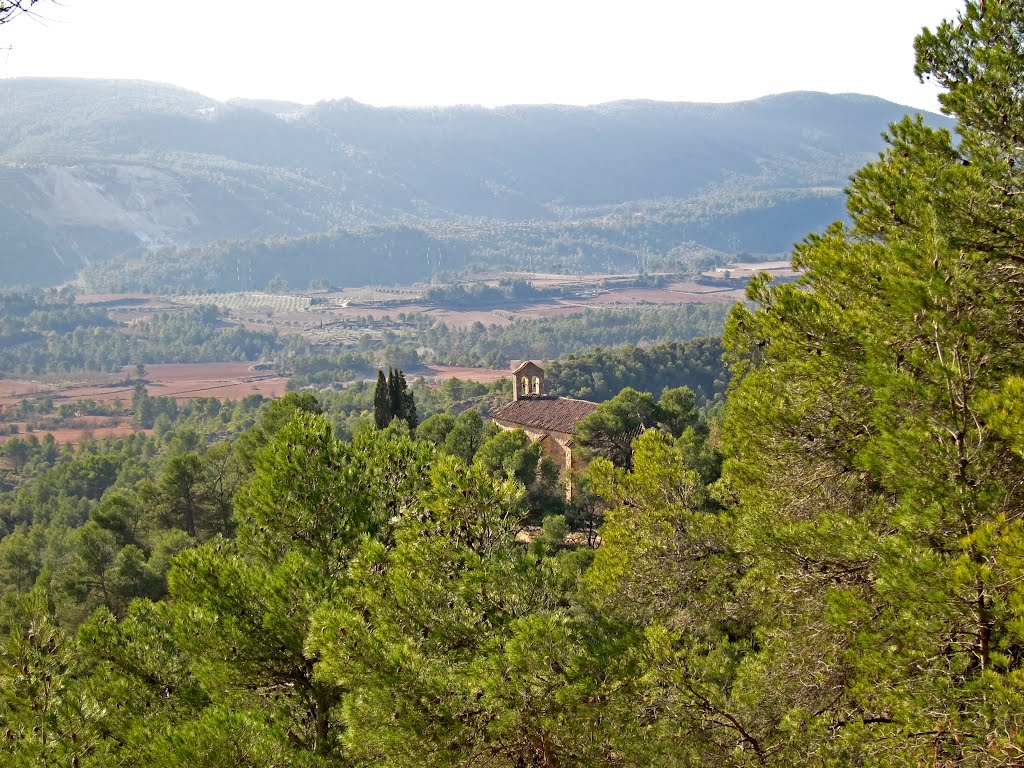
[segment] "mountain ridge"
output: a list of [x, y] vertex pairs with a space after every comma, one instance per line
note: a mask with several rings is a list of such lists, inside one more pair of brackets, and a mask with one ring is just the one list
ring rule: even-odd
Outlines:
[[[670, 238], [651, 238], [669, 247], [694, 240], [711, 249], [784, 251], [793, 244], [793, 227], [774, 229], [770, 218], [760, 217], [770, 236], [750, 239], [745, 225], [716, 233], [716, 220], [727, 226], [740, 197], [759, 191], [799, 199], [809, 190], [835, 189], [832, 206], [807, 218], [804, 234], [843, 214], [839, 192], [851, 172], [876, 156], [884, 129], [907, 109], [871, 95], [794, 92], [723, 104], [624, 100], [593, 106], [535, 105], [432, 107], [377, 107], [346, 99], [307, 104], [257, 99], [218, 101], [176, 86], [136, 81], [22, 78], [0, 81], [0, 229], [8, 246], [0, 252], [6, 282], [60, 282], [89, 262], [119, 254], [141, 254], [158, 244], [190, 249], [214, 242], [284, 237], [299, 238], [332, 230], [401, 224], [436, 226], [440, 222], [586, 222], [586, 210], [660, 201], [679, 201], [679, 209], [707, 205], [701, 227], [683, 215]], [[925, 113], [930, 125], [952, 125], [946, 117]]]

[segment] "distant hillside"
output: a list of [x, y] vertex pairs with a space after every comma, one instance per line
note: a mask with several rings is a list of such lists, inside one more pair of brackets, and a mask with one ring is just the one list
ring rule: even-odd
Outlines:
[[[52, 283], [69, 278], [88, 263], [117, 256], [126, 264], [157, 246], [188, 260], [213, 241], [222, 252], [284, 236], [289, 252], [336, 237], [358, 239], [368, 226], [413, 228], [453, 260], [502, 262], [535, 259], [555, 268], [634, 265], [641, 249], [656, 256], [707, 251], [786, 252], [795, 240], [843, 214], [840, 191], [850, 173], [881, 150], [881, 132], [908, 109], [882, 100], [862, 96], [795, 93], [726, 105], [622, 102], [589, 107], [527, 106], [492, 109], [461, 107], [428, 109], [376, 108], [345, 100], [306, 107], [286, 102], [243, 100], [224, 104], [172, 86], [122, 81], [0, 79], [0, 282]], [[347, 265], [308, 251], [301, 274], [344, 279]], [[928, 115], [930, 123], [949, 125], [944, 117]], [[415, 262], [428, 269], [424, 253]]]

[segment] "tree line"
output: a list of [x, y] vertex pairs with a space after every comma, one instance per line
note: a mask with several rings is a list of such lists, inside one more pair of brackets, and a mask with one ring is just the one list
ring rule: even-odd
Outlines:
[[34, 294], [28, 303], [0, 299], [0, 370], [10, 375], [32, 375], [80, 372], [115, 372], [132, 363], [217, 362], [228, 360], [253, 360], [271, 356], [283, 346], [276, 334], [256, 332], [240, 327], [223, 327], [217, 307], [202, 305], [177, 313], [163, 313], [137, 323], [128, 332], [110, 320], [105, 309], [75, 306], [73, 296]]

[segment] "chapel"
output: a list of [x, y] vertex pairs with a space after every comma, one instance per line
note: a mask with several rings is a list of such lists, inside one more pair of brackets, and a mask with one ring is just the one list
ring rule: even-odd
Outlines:
[[492, 412], [492, 419], [498, 427], [507, 430], [521, 429], [535, 442], [540, 444], [543, 455], [552, 459], [559, 467], [566, 482], [566, 492], [569, 499], [572, 495], [571, 472], [583, 468], [584, 463], [574, 451], [574, 436], [577, 423], [596, 409], [598, 404], [590, 401], [563, 397], [552, 397], [547, 394], [544, 379], [544, 370], [533, 361], [525, 361], [512, 371], [513, 387], [513, 400]]

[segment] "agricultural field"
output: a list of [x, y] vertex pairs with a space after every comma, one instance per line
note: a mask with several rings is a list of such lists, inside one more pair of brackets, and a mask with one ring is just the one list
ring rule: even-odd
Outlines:
[[[139, 431], [133, 422], [130, 411], [135, 370], [127, 366], [121, 374], [60, 379], [51, 376], [41, 381], [0, 379], [0, 411], [13, 412], [21, 402], [35, 403], [46, 400], [57, 410], [64, 405], [102, 404], [109, 413], [103, 416], [85, 415], [71, 407], [69, 417], [62, 418], [55, 414], [30, 420], [19, 418], [4, 419], [0, 443], [30, 434], [53, 434], [59, 443], [78, 444], [87, 439], [124, 435]], [[221, 400], [239, 400], [252, 394], [269, 398], [280, 397], [285, 391], [287, 378], [245, 362], [170, 364], [146, 366], [144, 377], [147, 394], [153, 397], [170, 397], [180, 402], [209, 396]]]
[[484, 384], [490, 384], [509, 377], [514, 366], [510, 364], [509, 370], [437, 365], [429, 366], [416, 372], [417, 377], [421, 376], [426, 380], [440, 383], [449, 379], [458, 379], [472, 381]]
[[[258, 370], [253, 363], [241, 362], [220, 363], [167, 364], [146, 366], [144, 378], [148, 395], [184, 400], [207, 397], [236, 400], [252, 394], [274, 397], [282, 395], [287, 379], [270, 371]], [[127, 405], [131, 401], [135, 372], [127, 366], [122, 373], [105, 376], [90, 376], [86, 381], [80, 378], [56, 379], [49, 377], [49, 381], [35, 381], [12, 379], [0, 379], [0, 406], [12, 406], [24, 399], [51, 398], [55, 404], [66, 402], [74, 403], [86, 400], [109, 403], [119, 399]]]
[[[88, 440], [126, 435], [141, 431], [131, 415], [132, 385], [130, 381], [135, 372], [126, 368], [122, 375], [90, 378], [84, 381], [63, 381], [52, 379], [48, 382], [11, 379], [0, 379], [0, 408], [8, 412], [22, 401], [38, 402], [44, 399], [51, 401], [55, 409], [67, 404], [101, 403], [112, 412], [108, 415], [84, 415], [75, 408], [67, 418], [60, 418], [56, 412], [47, 417], [3, 419], [0, 432], [0, 444], [18, 437], [52, 435], [59, 444], [78, 445]], [[287, 378], [248, 363], [155, 364], [146, 367], [145, 378], [147, 394], [156, 397], [169, 397], [182, 401], [205, 397], [236, 401], [252, 394], [274, 399], [285, 393]], [[509, 376], [507, 370], [436, 365], [424, 367], [409, 374], [423, 379], [428, 386], [436, 386], [448, 379], [455, 378], [489, 384]]]
[[378, 308], [403, 304], [420, 299], [423, 292], [412, 288], [352, 288], [335, 291], [314, 291], [306, 293], [271, 293], [252, 291], [200, 294], [187, 294], [165, 297], [165, 301], [195, 306], [207, 303], [240, 315], [251, 313], [282, 315], [305, 312], [321, 313], [351, 307]]
[[[466, 328], [476, 323], [506, 325], [521, 319], [568, 316], [590, 310], [701, 303], [733, 303], [744, 299], [743, 285], [735, 281], [725, 286], [673, 279], [668, 275], [648, 275], [658, 286], [637, 286], [639, 275], [563, 275], [544, 273], [482, 273], [473, 280], [493, 287], [503, 278], [523, 279], [545, 295], [524, 300], [499, 300], [466, 306], [447, 306], [426, 301], [424, 295], [430, 286], [418, 285], [395, 288], [356, 288], [282, 295], [259, 292], [242, 292], [159, 297], [171, 307], [212, 304], [223, 310], [230, 321], [254, 330], [276, 329], [282, 335], [298, 334], [316, 345], [356, 345], [367, 336], [377, 340], [385, 330], [415, 315], [432, 318], [454, 328]], [[789, 270], [788, 261], [734, 265], [747, 278], [760, 271], [774, 273]]]
[[702, 273], [703, 277], [715, 281], [747, 281], [758, 274], [765, 273], [778, 280], [786, 280], [793, 279], [796, 275], [791, 262], [787, 261], [753, 262], [738, 262], [716, 268]]
[[[92, 439], [99, 440], [112, 437], [118, 437], [145, 431], [137, 427], [131, 416], [112, 417], [86, 416], [72, 419], [64, 419], [54, 426], [38, 425], [25, 421], [11, 422], [8, 426], [7, 434], [0, 434], [0, 444], [16, 438], [24, 438], [34, 434], [37, 438], [50, 433], [58, 444], [70, 444], [75, 446]], [[16, 431], [10, 431], [12, 425]]]
[[262, 313], [283, 314], [307, 311], [313, 302], [310, 296], [245, 291], [247, 292], [201, 294], [188, 294], [174, 297], [173, 302], [194, 306], [211, 304], [231, 312], [244, 313]]
[[[140, 338], [153, 333], [152, 319], [160, 329], [173, 326], [173, 317], [190, 322], [198, 306], [215, 305], [220, 313], [204, 333], [229, 332], [233, 329], [276, 333], [282, 354], [334, 354], [346, 349], [360, 349], [372, 355], [391, 344], [417, 345], [416, 329], [432, 328], [442, 323], [452, 330], [487, 327], [575, 316], [590, 310], [630, 310], [698, 304], [730, 304], [744, 299], [743, 280], [760, 271], [792, 274], [787, 262], [730, 265], [728, 279], [708, 275], [706, 283], [675, 279], [670, 275], [562, 275], [543, 273], [479, 273], [472, 282], [498, 289], [511, 278], [533, 286], [521, 299], [505, 299], [499, 290], [465, 293], [468, 298], [452, 306], [427, 299], [429, 285], [276, 293], [256, 291], [184, 295], [114, 294], [78, 295], [75, 304], [102, 311], [122, 334]], [[42, 423], [63, 442], [78, 443], [85, 439], [125, 433], [135, 429], [130, 412], [136, 372], [131, 365], [113, 373], [58, 373], [0, 378], [1, 441], [34, 429]], [[285, 392], [289, 377], [272, 370], [272, 364], [242, 361], [146, 365], [144, 378], [148, 395], [182, 401], [205, 397], [236, 400], [252, 395], [275, 398]], [[470, 355], [465, 366], [427, 365], [407, 373], [437, 383], [453, 377], [491, 383], [507, 375], [503, 360], [491, 359], [492, 368], [473, 368]], [[47, 406], [38, 410], [35, 424], [27, 417], [33, 403]], [[544, 343], [533, 352], [544, 356]]]

